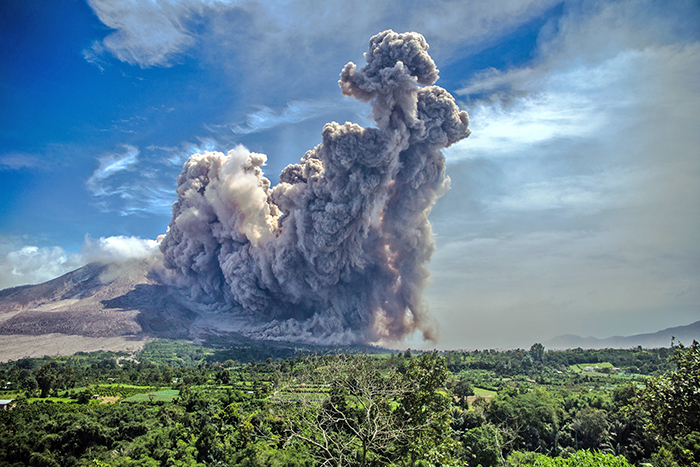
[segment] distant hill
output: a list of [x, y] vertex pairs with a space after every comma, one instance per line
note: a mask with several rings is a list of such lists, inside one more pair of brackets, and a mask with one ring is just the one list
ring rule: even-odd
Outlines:
[[599, 339], [594, 337], [582, 337], [572, 334], [568, 334], [556, 337], [544, 343], [545, 347], [551, 349], [560, 349], [581, 348], [592, 349], [615, 348], [630, 348], [640, 346], [647, 348], [653, 348], [670, 347], [672, 338], [676, 337], [676, 342], [680, 342], [687, 345], [691, 343], [694, 339], [700, 341], [700, 320], [688, 325], [669, 328], [653, 333], [639, 334], [628, 336], [615, 336], [603, 339]]

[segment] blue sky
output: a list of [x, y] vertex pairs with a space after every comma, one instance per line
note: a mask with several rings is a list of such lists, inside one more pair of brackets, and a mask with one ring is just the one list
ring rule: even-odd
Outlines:
[[424, 296], [441, 329], [440, 348], [524, 347], [566, 332], [601, 337], [647, 332], [700, 320], [700, 127], [700, 5], [694, 1], [463, 1], [405, 2], [166, 0], [40, 2], [5, 0], [0, 7], [0, 287], [45, 281], [90, 261], [151, 251], [156, 237], [166, 231], [178, 173], [189, 154], [209, 150], [226, 151], [238, 144], [268, 155], [266, 174], [275, 184], [279, 171], [319, 143], [323, 124], [330, 121], [370, 124], [369, 106], [342, 96], [337, 85], [340, 70], [349, 60], [361, 65], [369, 37], [387, 28], [423, 33], [440, 71], [440, 84], [470, 113], [472, 136], [445, 151], [452, 188], [437, 204], [430, 215], [438, 248], [430, 265], [433, 283]]

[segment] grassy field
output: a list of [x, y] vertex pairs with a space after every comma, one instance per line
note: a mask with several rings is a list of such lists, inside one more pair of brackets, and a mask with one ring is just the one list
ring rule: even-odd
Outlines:
[[38, 401], [58, 403], [74, 403], [75, 401], [74, 399], [62, 397], [58, 397], [42, 398], [35, 397], [33, 398], [27, 398], [27, 403], [32, 403]]
[[467, 396], [467, 401], [470, 407], [470, 410], [473, 410], [473, 404], [476, 399], [480, 397], [488, 400], [489, 399], [497, 394], [496, 392], [491, 390], [477, 387], [474, 387], [474, 396]]
[[[131, 388], [142, 389], [146, 386], [140, 385], [127, 384], [119, 383], [99, 383], [94, 385], [94, 387], [101, 388]], [[156, 386], [152, 386], [150, 387], [154, 387]]]
[[169, 402], [179, 395], [179, 390], [168, 389], [170, 390], [163, 390], [155, 392], [139, 394], [134, 395], [129, 397], [122, 400], [122, 402], [127, 403], [150, 402]]
[[477, 387], [472, 388], [474, 389], [475, 396], [478, 396], [488, 398], [493, 396], [496, 395], [496, 392], [491, 390], [481, 388]]

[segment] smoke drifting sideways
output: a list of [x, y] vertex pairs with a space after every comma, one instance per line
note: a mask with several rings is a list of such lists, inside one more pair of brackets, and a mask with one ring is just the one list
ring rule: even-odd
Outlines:
[[261, 338], [332, 344], [344, 344], [398, 341], [419, 329], [424, 339], [435, 340], [438, 334], [421, 295], [429, 275], [426, 265], [435, 249], [428, 217], [433, 203], [450, 187], [441, 150], [470, 135], [467, 112], [460, 111], [449, 92], [433, 84], [439, 73], [428, 52], [428, 44], [421, 34], [385, 31], [371, 38], [365, 66], [358, 70], [353, 62], [343, 68], [339, 83], [343, 94], [371, 103], [376, 128], [330, 122], [323, 127], [321, 143], [302, 157], [300, 163], [286, 166], [273, 189], [261, 169], [267, 157], [239, 146], [225, 154], [213, 151], [190, 156], [177, 180], [177, 197], [168, 231], [160, 246], [167, 271], [191, 300], [242, 316], [257, 324], [248, 333]]

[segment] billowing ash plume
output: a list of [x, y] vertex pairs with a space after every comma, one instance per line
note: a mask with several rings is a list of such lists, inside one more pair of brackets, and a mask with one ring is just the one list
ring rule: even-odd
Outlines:
[[371, 342], [400, 339], [418, 328], [426, 339], [435, 339], [435, 329], [420, 296], [429, 274], [426, 265], [435, 249], [428, 217], [432, 205], [448, 186], [442, 149], [470, 135], [467, 112], [460, 111], [448, 91], [433, 85], [439, 75], [422, 34], [413, 33], [398, 34], [390, 30], [371, 37], [366, 66], [359, 70], [351, 62], [342, 70], [339, 83], [344, 95], [371, 102], [376, 128], [363, 128], [355, 124], [325, 124], [321, 144], [306, 153], [299, 163], [285, 167], [274, 189], [261, 170], [267, 156], [250, 152], [240, 146], [224, 154], [215, 151], [192, 155], [177, 180], [177, 196], [167, 235], [161, 244], [166, 268], [173, 271], [192, 299], [205, 303], [215, 303], [258, 322], [254, 335], [330, 343]]

